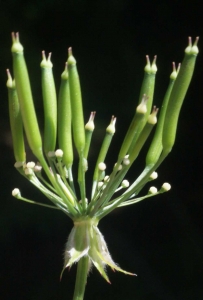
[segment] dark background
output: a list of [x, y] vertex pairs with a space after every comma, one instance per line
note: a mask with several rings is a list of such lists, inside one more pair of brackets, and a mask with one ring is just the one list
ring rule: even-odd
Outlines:
[[[118, 1], [54, 0], [43, 0], [16, 1], [0, 1], [0, 142], [1, 185], [0, 210], [0, 300], [67, 300], [72, 298], [76, 266], [69, 273], [66, 269], [61, 283], [59, 277], [63, 263], [63, 251], [65, 242], [72, 226], [71, 221], [61, 212], [23, 203], [11, 197], [11, 190], [15, 187], [19, 187], [24, 195], [32, 199], [46, 202], [46, 199], [15, 171], [7, 108], [6, 74], [4, 69], [12, 67], [10, 50], [11, 44], [10, 31], [19, 31], [29, 69], [40, 125], [43, 121], [40, 81], [40, 72], [41, 50], [54, 52], [52, 58], [57, 87], [59, 86], [60, 78], [67, 55], [67, 48], [72, 45], [77, 61], [80, 74], [86, 121], [91, 110], [97, 110], [96, 127], [91, 155], [94, 164], [105, 128], [108, 124], [112, 114], [117, 116], [117, 131], [106, 162], [110, 166], [116, 161], [116, 153], [131, 119], [136, 105], [142, 80], [146, 54], [158, 56], [158, 69], [154, 104], [160, 106], [168, 81], [172, 61], [181, 62], [188, 36], [203, 38], [201, 5], [201, 1], [134, 1], [122, 0]], [[164, 181], [171, 182], [172, 188], [170, 192], [130, 207], [119, 209], [101, 222], [100, 229], [104, 235], [113, 258], [124, 269], [139, 274], [136, 278], [112, 272], [109, 268], [108, 272], [112, 285], [107, 284], [94, 268], [88, 279], [85, 299], [170, 300], [203, 300], [203, 239], [202, 158], [202, 107], [203, 61], [202, 52], [203, 48], [201, 38], [199, 44], [200, 51], [193, 80], [189, 89], [181, 114], [176, 143], [171, 154], [159, 169], [159, 178], [155, 184], [159, 188]], [[146, 148], [128, 178], [132, 181], [142, 170], [147, 149]]]

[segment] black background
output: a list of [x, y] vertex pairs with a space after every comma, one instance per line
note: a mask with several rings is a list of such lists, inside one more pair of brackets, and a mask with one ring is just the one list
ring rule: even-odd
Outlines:
[[[23, 203], [11, 197], [11, 190], [15, 187], [19, 187], [24, 195], [32, 199], [46, 202], [46, 199], [13, 169], [14, 161], [7, 109], [6, 68], [12, 69], [10, 49], [11, 45], [10, 31], [19, 31], [22, 44], [24, 45], [39, 122], [43, 122], [40, 76], [41, 49], [53, 53], [54, 74], [57, 88], [67, 55], [67, 48], [71, 45], [78, 63], [84, 103], [84, 112], [86, 121], [91, 110], [97, 111], [95, 132], [89, 168], [93, 168], [105, 128], [108, 124], [112, 114], [118, 117], [117, 130], [107, 160], [109, 168], [115, 161], [119, 146], [135, 109], [143, 76], [146, 54], [158, 56], [158, 69], [154, 104], [160, 106], [168, 81], [172, 61], [181, 62], [187, 42], [188, 34], [194, 38], [200, 34], [200, 51], [193, 79], [182, 110], [178, 128], [176, 143], [171, 154], [159, 169], [159, 177], [156, 184], [159, 188], [164, 181], [171, 182], [172, 188], [170, 192], [130, 207], [117, 210], [101, 222], [100, 229], [104, 235], [113, 258], [124, 269], [139, 274], [136, 278], [113, 272], [109, 269], [108, 274], [112, 284], [107, 284], [94, 268], [88, 279], [85, 299], [170, 300], [203, 300], [203, 245], [202, 234], [203, 230], [202, 165], [202, 86], [203, 82], [202, 33], [201, 1], [130, 1], [126, 0], [100, 1], [77, 0], [73, 1], [37, 0], [21, 1], [0, 1], [0, 143], [1, 185], [0, 208], [0, 300], [65, 300], [72, 298], [76, 267], [72, 268], [70, 272], [66, 270], [60, 283], [59, 276], [61, 271], [64, 245], [72, 226], [71, 222], [63, 213]], [[131, 181], [143, 170], [146, 148], [127, 178]], [[28, 150], [28, 158], [33, 158]]]

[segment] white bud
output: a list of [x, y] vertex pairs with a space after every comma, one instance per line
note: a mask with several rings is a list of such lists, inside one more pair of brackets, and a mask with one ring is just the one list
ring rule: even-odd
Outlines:
[[41, 172], [42, 168], [43, 167], [39, 165], [35, 165], [34, 170], [34, 172]]
[[21, 196], [20, 190], [18, 188], [14, 188], [12, 191], [12, 196], [17, 197]]
[[165, 183], [162, 185], [162, 189], [166, 190], [164, 191], [169, 191], [171, 189], [171, 185], [169, 183]]
[[123, 180], [121, 184], [122, 187], [125, 188], [129, 187], [129, 181], [127, 180]]
[[55, 156], [58, 158], [62, 158], [63, 156], [63, 151], [61, 149], [57, 149], [55, 152]]
[[154, 171], [150, 176], [150, 179], [154, 180], [158, 177], [158, 173]]
[[152, 186], [151, 188], [150, 186], [149, 193], [152, 194], [156, 194], [157, 192], [157, 188]]
[[100, 189], [103, 185], [104, 184], [101, 180], [99, 183], [98, 181], [98, 188]]
[[35, 163], [31, 161], [32, 162], [28, 162], [26, 165], [27, 168], [32, 168], [32, 170], [35, 166]]
[[98, 165], [98, 167], [100, 171], [104, 171], [106, 168], [106, 164], [102, 162], [101, 161]]
[[123, 160], [123, 165], [127, 165], [126, 166], [130, 164], [130, 160], [125, 156]]
[[33, 175], [33, 170], [30, 168], [25, 167], [27, 168], [24, 169], [25, 175]]

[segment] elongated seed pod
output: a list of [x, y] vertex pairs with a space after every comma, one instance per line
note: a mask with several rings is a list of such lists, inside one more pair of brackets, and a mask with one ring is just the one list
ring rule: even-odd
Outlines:
[[72, 54], [72, 50], [70, 47], [69, 49], [68, 63], [69, 79], [70, 92], [71, 100], [72, 121], [73, 127], [73, 136], [75, 145], [78, 152], [79, 153], [84, 150], [85, 144], [85, 135], [84, 124], [83, 109], [81, 93], [79, 77], [77, 70], [76, 63], [76, 61]]
[[8, 79], [7, 82], [8, 93], [9, 105], [9, 113], [11, 130], [13, 143], [14, 153], [14, 155], [16, 162], [25, 162], [26, 158], [25, 153], [24, 141], [23, 134], [23, 126], [21, 114], [20, 109], [17, 92], [15, 87], [15, 83], [12, 79], [9, 70], [7, 70]]
[[31, 90], [29, 78], [26, 64], [23, 53], [23, 47], [19, 41], [19, 36], [17, 32], [15, 36], [13, 32], [12, 37], [13, 42], [11, 50], [13, 55], [13, 63], [15, 82], [19, 100], [22, 117], [24, 127], [29, 145], [32, 151], [36, 157], [41, 157], [42, 153], [42, 144], [41, 137], [36, 116]]
[[59, 148], [63, 150], [63, 161], [67, 168], [71, 167], [73, 163], [73, 155], [72, 140], [71, 119], [71, 105], [70, 100], [69, 79], [67, 65], [67, 63], [66, 63], [64, 72], [61, 75], [61, 83], [59, 92], [58, 103], [58, 136]]
[[153, 100], [155, 83], [155, 79], [157, 70], [156, 61], [157, 57], [155, 55], [152, 64], [150, 62], [149, 57], [147, 54], [146, 59], [147, 63], [144, 69], [145, 72], [140, 92], [139, 101], [139, 103], [141, 103], [143, 95], [145, 94], [148, 98], [147, 104], [147, 112], [144, 117], [142, 121], [142, 126], [140, 126], [139, 133], [143, 130], [142, 129], [146, 123], [149, 115], [151, 112]]
[[150, 165], [156, 163], [161, 153], [163, 147], [162, 146], [162, 134], [166, 111], [171, 92], [180, 67], [180, 63], [178, 69], [176, 72], [175, 63], [173, 63], [173, 71], [170, 76], [170, 79], [168, 87], [165, 95], [163, 101], [160, 114], [157, 125], [155, 133], [151, 144], [146, 157], [146, 165]]
[[85, 126], [85, 145], [84, 154], [84, 158], [87, 159], [89, 151], [92, 135], [93, 132], [95, 127], [94, 124], [94, 120], [96, 112], [91, 112], [89, 120]]
[[106, 133], [100, 150], [98, 157], [94, 174], [93, 179], [96, 180], [98, 179], [98, 167], [99, 163], [103, 163], [105, 159], [111, 142], [114, 134], [115, 132], [115, 128], [116, 118], [113, 116], [112, 115], [111, 121], [109, 125], [106, 129]]
[[115, 132], [115, 127], [116, 119], [113, 115], [112, 117], [109, 126], [107, 126], [106, 131], [106, 133], [103, 141], [102, 144], [97, 160], [94, 172], [93, 179], [92, 194], [92, 198], [94, 196], [98, 181], [100, 180], [100, 176], [103, 175], [104, 178], [105, 174], [103, 171], [106, 169], [101, 170], [101, 166], [103, 163], [103, 167], [105, 165], [104, 162], [110, 145], [114, 134]]
[[46, 155], [47, 155], [49, 151], [54, 151], [55, 149], [56, 144], [57, 124], [57, 111], [56, 96], [55, 83], [54, 81], [52, 69], [53, 65], [51, 61], [51, 53], [49, 53], [47, 60], [46, 58], [44, 50], [42, 53], [42, 61], [40, 65], [41, 66], [42, 80], [42, 92], [43, 96], [44, 112], [44, 137], [43, 141], [44, 151]]
[[139, 127], [143, 124], [141, 123], [144, 117], [147, 112], [147, 107], [146, 105], [147, 99], [146, 95], [143, 95], [142, 102], [137, 106], [136, 111], [136, 112], [130, 125], [123, 142], [118, 156], [119, 159], [123, 159], [128, 152], [133, 140], [137, 139], [139, 130]]
[[184, 59], [182, 63], [176, 80], [173, 87], [170, 97], [166, 113], [163, 130], [163, 135], [162, 140], [163, 146], [163, 150], [165, 153], [169, 153], [174, 145], [177, 127], [178, 119], [181, 107], [187, 91], [192, 77], [195, 65], [197, 55], [199, 51], [197, 46], [198, 40], [198, 37], [192, 47], [192, 43], [191, 38], [189, 38], [189, 45], [185, 50], [185, 54]]
[[158, 112], [158, 108], [154, 107], [151, 114], [148, 116], [148, 120], [139, 136], [139, 137], [135, 145], [131, 145], [134, 147], [130, 147], [133, 149], [130, 149], [129, 154], [130, 167], [135, 160], [139, 154], [139, 153], [147, 139], [152, 129], [157, 122], [157, 118], [156, 116]]

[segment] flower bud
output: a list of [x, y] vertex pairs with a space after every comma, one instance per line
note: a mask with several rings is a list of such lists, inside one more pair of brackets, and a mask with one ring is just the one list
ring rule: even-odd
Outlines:
[[156, 194], [157, 192], [157, 188], [152, 186], [151, 188], [150, 186], [149, 193], [150, 194]]
[[129, 187], [129, 181], [127, 180], [123, 180], [121, 184], [122, 187], [125, 188]]
[[101, 181], [97, 183], [99, 184], [97, 186], [99, 190], [104, 184], [105, 183]]
[[38, 165], [35, 165], [34, 170], [35, 173], [40, 173], [42, 170], [42, 166]]
[[127, 166], [128, 165], [130, 164], [129, 155], [126, 155], [123, 160], [123, 165]]
[[158, 175], [158, 173], [154, 171], [150, 176], [150, 179], [153, 180], [157, 179]]
[[12, 196], [17, 198], [21, 196], [20, 190], [18, 188], [14, 188], [12, 191]]
[[35, 166], [35, 162], [31, 162], [33, 161], [29, 162], [26, 164], [27, 169], [28, 168], [29, 168], [33, 169]]
[[101, 171], [104, 171], [106, 168], [106, 164], [102, 162], [101, 161], [98, 165], [98, 169]]
[[55, 156], [58, 158], [62, 158], [63, 156], [63, 151], [61, 149], [57, 149], [55, 152]]
[[31, 168], [27, 168], [27, 166], [24, 170], [25, 175], [30, 176], [34, 175], [33, 174], [33, 170]]
[[165, 192], [170, 190], [171, 189], [171, 185], [168, 183], [164, 183], [162, 186], [160, 191], [161, 191]]

